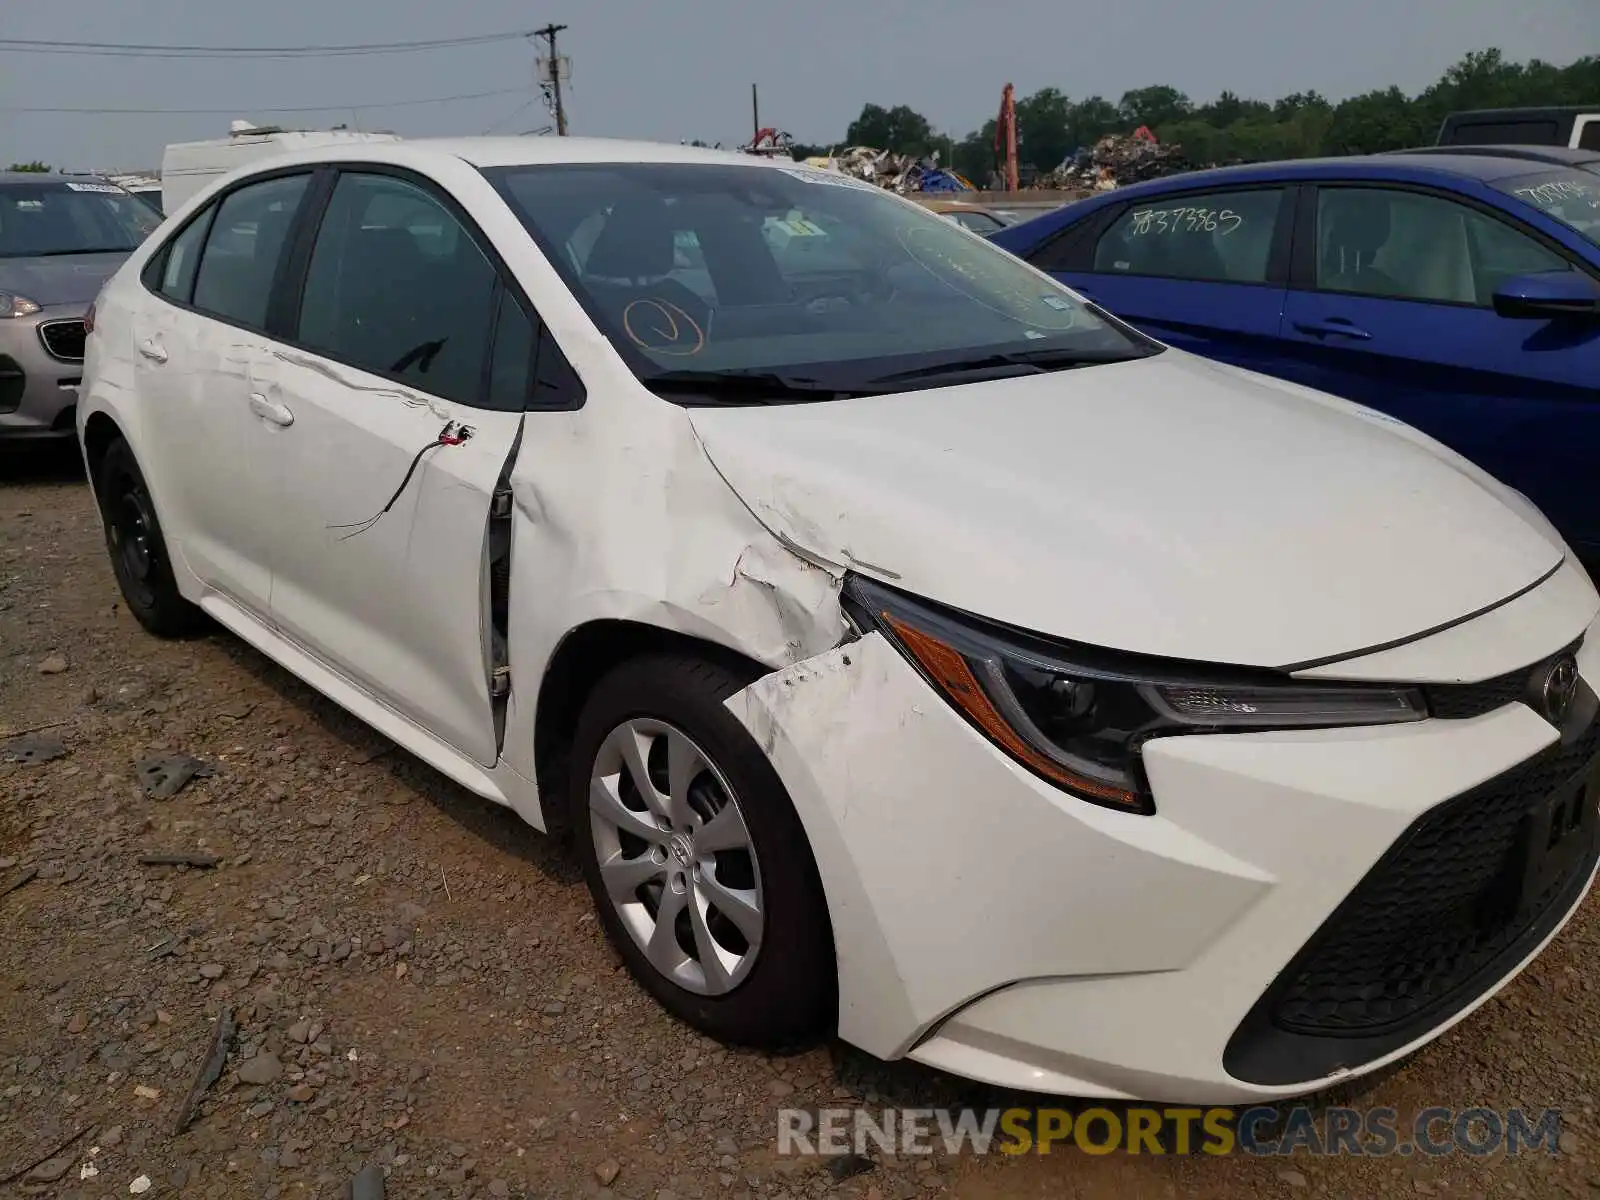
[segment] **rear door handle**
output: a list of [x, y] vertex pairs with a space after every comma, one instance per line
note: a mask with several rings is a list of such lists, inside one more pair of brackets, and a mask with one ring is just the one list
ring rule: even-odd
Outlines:
[[250, 410], [256, 415], [272, 424], [282, 427], [287, 427], [293, 424], [294, 418], [292, 412], [285, 405], [268, 401], [265, 396], [253, 392], [249, 397]]
[[164, 348], [153, 338], [148, 338], [141, 341], [138, 346], [139, 352], [146, 358], [158, 363], [165, 363], [168, 359], [168, 355]]
[[1293, 327], [1298, 332], [1319, 338], [1338, 337], [1361, 341], [1370, 340], [1372, 335], [1368, 332], [1357, 327], [1347, 320], [1336, 318], [1321, 322], [1295, 322]]

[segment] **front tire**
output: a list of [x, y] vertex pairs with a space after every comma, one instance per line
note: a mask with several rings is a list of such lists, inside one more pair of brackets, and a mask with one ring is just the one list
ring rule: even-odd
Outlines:
[[675, 654], [645, 657], [617, 667], [596, 686], [579, 720], [570, 774], [569, 811], [582, 868], [606, 933], [633, 975], [669, 1012], [721, 1042], [786, 1049], [817, 1036], [834, 1015], [837, 979], [826, 903], [804, 831], [776, 771], [724, 704], [745, 682], [712, 662]]
[[137, 620], [150, 632], [162, 637], [176, 637], [199, 631], [205, 624], [202, 612], [182, 597], [176, 585], [163, 533], [147, 485], [129, 444], [120, 437], [107, 448], [95, 484], [113, 569], [126, 604]]

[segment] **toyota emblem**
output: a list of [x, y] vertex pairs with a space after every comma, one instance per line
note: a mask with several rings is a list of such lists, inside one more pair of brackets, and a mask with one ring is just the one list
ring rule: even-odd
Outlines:
[[1570, 710], [1578, 689], [1579, 673], [1576, 661], [1571, 655], [1560, 657], [1551, 665], [1540, 690], [1540, 699], [1544, 715], [1552, 724], [1559, 726], [1563, 724]]

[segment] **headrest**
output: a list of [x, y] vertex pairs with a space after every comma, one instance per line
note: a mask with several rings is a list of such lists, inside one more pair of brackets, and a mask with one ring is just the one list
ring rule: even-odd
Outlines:
[[614, 205], [584, 264], [584, 274], [615, 279], [634, 279], [669, 275], [675, 267], [674, 235], [668, 205], [658, 196], [652, 193], [628, 195]]

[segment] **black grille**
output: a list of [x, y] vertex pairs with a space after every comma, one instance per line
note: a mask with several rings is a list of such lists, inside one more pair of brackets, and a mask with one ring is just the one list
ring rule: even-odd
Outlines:
[[43, 323], [39, 327], [39, 336], [47, 351], [54, 357], [63, 361], [80, 362], [85, 358], [86, 330], [83, 320], [63, 320]]
[[19, 407], [26, 387], [26, 376], [19, 364], [13, 359], [0, 354], [0, 412], [14, 411]]
[[1469, 684], [1433, 684], [1423, 688], [1431, 716], [1445, 719], [1466, 719], [1484, 715], [1510, 703], [1522, 700], [1534, 692], [1536, 681], [1542, 682], [1549, 665], [1562, 655], [1575, 655], [1582, 641], [1581, 637], [1568, 647], [1544, 660], [1485, 681]]
[[1560, 893], [1568, 878], [1558, 878], [1520, 920], [1493, 901], [1497, 881], [1517, 849], [1520, 826], [1528, 808], [1576, 775], [1600, 748], [1600, 726], [1594, 726], [1574, 744], [1539, 757], [1488, 787], [1442, 806], [1421, 820], [1349, 897], [1279, 984], [1274, 1022], [1300, 1032], [1328, 1034], [1379, 1032], [1451, 997], [1458, 987], [1518, 939]]
[[1447, 719], [1464, 719], [1484, 715], [1508, 704], [1520, 700], [1527, 694], [1533, 669], [1529, 666], [1483, 682], [1457, 685], [1430, 685], [1424, 689], [1431, 716]]
[[1594, 767], [1600, 747], [1600, 724], [1592, 723], [1569, 745], [1553, 747], [1515, 769], [1424, 814], [1349, 895], [1272, 985], [1232, 1038], [1224, 1060], [1231, 1074], [1257, 1082], [1296, 1082], [1325, 1076], [1340, 1066], [1358, 1065], [1399, 1048], [1468, 1004], [1513, 967], [1552, 929], [1577, 898], [1596, 861], [1594, 845], [1525, 906], [1507, 896], [1523, 846], [1524, 818], [1535, 804]]

